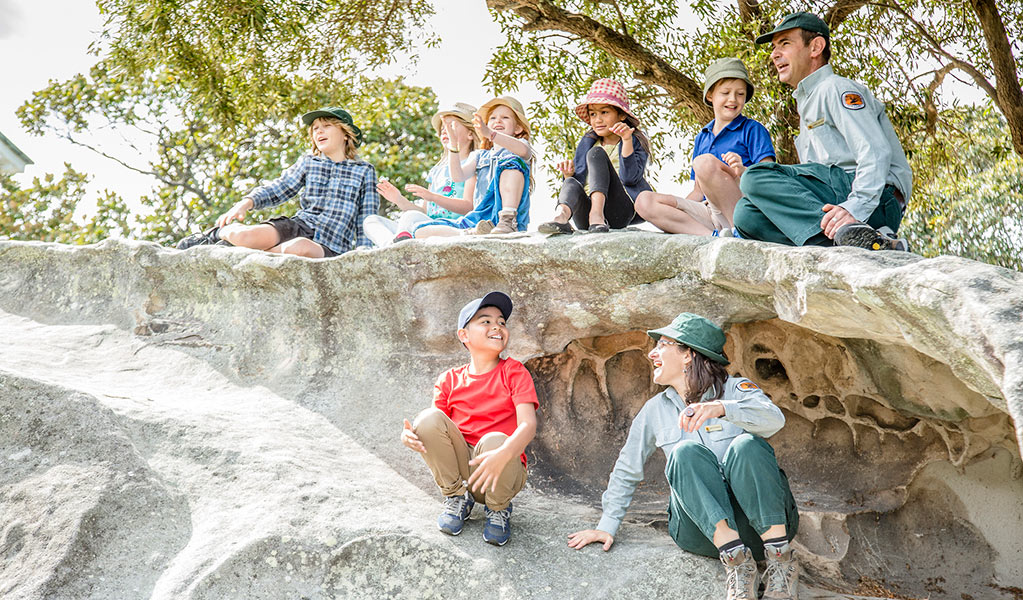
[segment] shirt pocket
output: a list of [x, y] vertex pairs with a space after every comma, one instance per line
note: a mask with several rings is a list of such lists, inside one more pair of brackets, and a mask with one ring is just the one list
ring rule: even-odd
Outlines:
[[677, 427], [664, 427], [655, 432], [655, 443], [659, 448], [672, 447], [678, 443], [682, 438], [682, 431]]
[[745, 432], [742, 428], [730, 422], [718, 419], [714, 419], [704, 423], [701, 427], [702, 433], [710, 445], [727, 447], [734, 438]]

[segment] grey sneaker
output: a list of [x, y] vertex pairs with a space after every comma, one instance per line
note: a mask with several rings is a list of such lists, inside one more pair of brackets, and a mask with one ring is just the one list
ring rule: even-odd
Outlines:
[[471, 494], [467, 492], [462, 495], [446, 497], [444, 501], [444, 508], [438, 519], [438, 526], [441, 531], [449, 535], [456, 536], [462, 531], [465, 521], [471, 513], [475, 502]]
[[729, 551], [720, 553], [720, 560], [724, 565], [727, 573], [726, 584], [727, 600], [757, 600], [757, 567], [750, 550], [744, 546], [740, 546]]
[[799, 567], [789, 542], [781, 546], [765, 545], [765, 551], [767, 566], [763, 576], [765, 583], [764, 600], [797, 600], [797, 594]]
[[218, 233], [220, 228], [214, 227], [202, 232], [194, 233], [180, 240], [176, 245], [176, 249], [182, 250], [199, 245], [209, 245], [214, 244], [220, 241]]
[[864, 223], [857, 222], [844, 225], [836, 231], [834, 239], [835, 246], [850, 246], [873, 250], [888, 250], [909, 251], [908, 242], [904, 239], [894, 237], [894, 233], [888, 228], [875, 229]]

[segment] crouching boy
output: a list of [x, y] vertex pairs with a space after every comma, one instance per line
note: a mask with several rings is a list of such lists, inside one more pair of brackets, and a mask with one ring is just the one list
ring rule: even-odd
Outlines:
[[450, 535], [459, 535], [475, 503], [483, 503], [486, 516], [483, 537], [486, 542], [500, 546], [510, 539], [511, 500], [524, 487], [527, 474], [525, 448], [535, 435], [538, 401], [531, 375], [519, 361], [499, 356], [508, 345], [509, 333], [506, 322], [512, 311], [512, 301], [503, 293], [494, 291], [465, 305], [458, 315], [457, 336], [470, 353], [470, 363], [441, 373], [435, 385], [433, 407], [421, 411], [413, 424], [405, 419], [401, 437], [403, 445], [422, 454], [445, 498], [443, 511], [438, 518], [439, 530]]

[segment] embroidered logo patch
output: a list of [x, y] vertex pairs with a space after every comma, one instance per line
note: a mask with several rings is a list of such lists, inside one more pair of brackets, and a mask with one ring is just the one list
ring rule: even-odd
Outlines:
[[863, 97], [858, 93], [854, 92], [847, 92], [843, 94], [843, 105], [847, 108], [853, 110], [858, 110], [864, 108], [865, 105]]
[[753, 390], [760, 388], [754, 383], [749, 381], [745, 381], [738, 384], [738, 389], [745, 391]]

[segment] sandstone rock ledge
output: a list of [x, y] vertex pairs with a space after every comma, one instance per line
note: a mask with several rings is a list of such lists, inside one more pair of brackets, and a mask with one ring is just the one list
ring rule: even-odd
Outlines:
[[[1023, 594], [1023, 274], [965, 260], [843, 249], [792, 249], [751, 242], [631, 232], [546, 239], [539, 235], [417, 242], [320, 261], [236, 249], [204, 247], [181, 252], [143, 243], [112, 241], [86, 247], [0, 242], [0, 574], [2, 598], [469, 598], [704, 598], [722, 595], [720, 565], [679, 551], [663, 533], [665, 496], [656, 460], [612, 552], [568, 550], [563, 536], [596, 521], [601, 491], [632, 416], [652, 393], [644, 329], [662, 325], [683, 309], [704, 314], [727, 327], [732, 370], [758, 381], [786, 412], [788, 426], [771, 440], [793, 484], [803, 515], [798, 541], [809, 573], [803, 597], [844, 597], [855, 590], [934, 598], [1014, 598]], [[531, 449], [531, 484], [515, 505], [513, 542], [500, 550], [483, 544], [476, 521], [458, 538], [443, 537], [432, 525], [439, 505], [425, 465], [396, 442], [399, 422], [427, 404], [435, 374], [465, 359], [451, 327], [464, 301], [491, 289], [507, 290], [516, 302], [510, 353], [530, 367], [541, 395], [541, 430]]]

